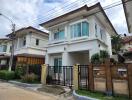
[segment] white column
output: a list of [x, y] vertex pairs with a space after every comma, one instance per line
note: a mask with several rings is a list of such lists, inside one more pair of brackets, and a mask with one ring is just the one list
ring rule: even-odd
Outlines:
[[49, 64], [49, 56], [47, 52], [46, 51], [45, 60], [45, 64]]
[[17, 45], [16, 49], [18, 49], [20, 44], [18, 43], [20, 43], [20, 39], [18, 37], [17, 41]]

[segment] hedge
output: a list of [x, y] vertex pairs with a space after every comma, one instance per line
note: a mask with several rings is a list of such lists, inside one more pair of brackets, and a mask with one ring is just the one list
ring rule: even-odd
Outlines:
[[10, 80], [15, 78], [15, 72], [13, 71], [1, 70], [0, 73], [0, 79], [6, 80]]

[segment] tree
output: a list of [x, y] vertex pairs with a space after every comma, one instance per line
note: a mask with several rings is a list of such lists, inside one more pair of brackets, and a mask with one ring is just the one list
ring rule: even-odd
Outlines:
[[111, 38], [112, 48], [112, 52], [116, 54], [118, 54], [122, 46], [122, 41], [123, 41], [120, 35], [116, 35], [118, 36], [112, 36]]

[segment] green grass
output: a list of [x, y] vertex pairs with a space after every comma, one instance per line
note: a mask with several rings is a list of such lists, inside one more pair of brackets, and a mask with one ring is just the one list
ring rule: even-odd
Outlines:
[[107, 96], [103, 93], [97, 92], [92, 92], [84, 90], [76, 90], [76, 92], [77, 94], [90, 97], [102, 100], [128, 100], [130, 99], [126, 96], [117, 96], [111, 97], [113, 96]]

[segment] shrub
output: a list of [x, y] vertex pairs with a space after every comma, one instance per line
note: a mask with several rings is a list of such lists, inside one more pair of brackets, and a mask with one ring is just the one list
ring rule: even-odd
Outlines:
[[26, 66], [17, 66], [15, 72], [16, 77], [17, 79], [21, 78], [21, 76], [25, 75], [27, 70]]
[[99, 63], [100, 61], [100, 57], [98, 53], [97, 53], [93, 55], [92, 54], [91, 61], [93, 63]]
[[34, 83], [38, 81], [38, 76], [32, 73], [33, 74], [27, 74], [21, 77], [22, 81], [22, 82], [29, 83]]
[[15, 77], [15, 72], [13, 71], [1, 70], [0, 73], [0, 79], [9, 80], [16, 78]]
[[101, 50], [100, 53], [100, 59], [103, 64], [105, 61], [105, 59], [109, 58], [109, 53], [107, 51], [103, 50]]

